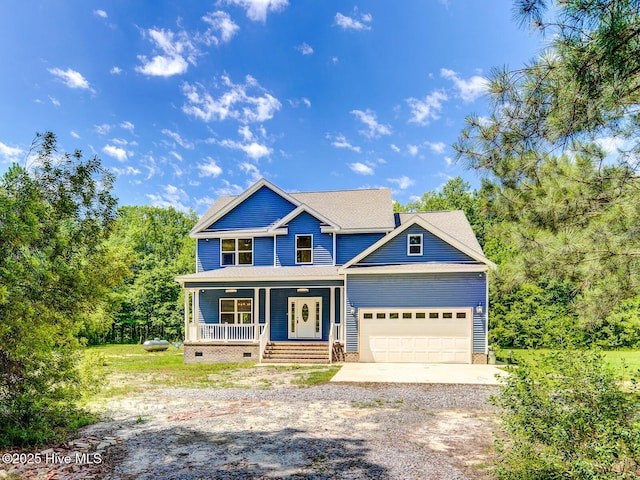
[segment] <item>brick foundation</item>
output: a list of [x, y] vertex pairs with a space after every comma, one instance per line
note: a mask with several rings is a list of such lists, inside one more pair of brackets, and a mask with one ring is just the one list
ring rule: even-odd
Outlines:
[[359, 353], [357, 352], [345, 352], [344, 355], [344, 361], [347, 362], [359, 362]]
[[472, 364], [487, 364], [487, 354], [481, 353], [473, 353], [472, 356]]
[[235, 344], [205, 342], [207, 343], [185, 343], [183, 348], [184, 356], [184, 363], [213, 363], [236, 362], [259, 362], [259, 345], [253, 343]]

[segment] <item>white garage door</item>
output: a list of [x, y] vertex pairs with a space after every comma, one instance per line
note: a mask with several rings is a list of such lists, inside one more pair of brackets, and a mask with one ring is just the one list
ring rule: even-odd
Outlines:
[[471, 363], [471, 355], [472, 309], [359, 309], [359, 340], [360, 362], [448, 363]]

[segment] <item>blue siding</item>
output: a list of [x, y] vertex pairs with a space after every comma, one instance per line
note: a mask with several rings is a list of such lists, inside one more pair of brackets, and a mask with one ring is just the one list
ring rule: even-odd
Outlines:
[[[299, 293], [294, 289], [277, 289], [271, 291], [271, 320], [270, 339], [273, 341], [284, 341], [288, 340], [288, 301], [289, 297], [322, 297], [322, 341], [328, 340], [330, 314], [330, 293], [329, 289], [309, 289], [309, 293]], [[304, 340], [295, 340], [298, 341], [306, 341]]]
[[225, 293], [224, 290], [207, 290], [199, 293], [199, 321], [202, 323], [219, 323], [219, 298], [247, 298], [254, 299], [254, 292], [251, 288], [244, 290], [239, 290], [235, 293]]
[[333, 239], [331, 234], [323, 234], [320, 230], [320, 221], [306, 212], [303, 212], [288, 223], [288, 236], [277, 236], [277, 266], [295, 266], [296, 255], [295, 248], [295, 236], [298, 234], [313, 234], [313, 265], [332, 265], [333, 261], [332, 257]]
[[[357, 263], [360, 264], [391, 264], [425, 262], [475, 262], [475, 260], [434, 235], [428, 232], [418, 225], [413, 225], [381, 247]], [[423, 255], [419, 256], [407, 256], [407, 236], [411, 234], [423, 234]]]
[[246, 199], [243, 202], [206, 229], [206, 231], [212, 231], [229, 230], [267, 227], [282, 218], [295, 209], [295, 206], [267, 187], [263, 186]]
[[274, 260], [274, 237], [256, 237], [254, 240], [254, 257], [253, 262], [254, 266], [273, 266]]
[[358, 335], [359, 331], [357, 319], [357, 313], [350, 313], [354, 308], [353, 304], [349, 300], [347, 297], [347, 304], [346, 319], [345, 323], [346, 327], [346, 352], [358, 352]]
[[[486, 312], [486, 275], [481, 273], [435, 274], [359, 275], [348, 274], [347, 281], [348, 304], [356, 309], [361, 308], [444, 308], [448, 307], [459, 308], [473, 308], [480, 303], [484, 306]], [[474, 313], [473, 342], [474, 353], [484, 353], [485, 347], [486, 313], [480, 315]], [[352, 319], [347, 311], [347, 351], [356, 351], [357, 347], [357, 311]]]
[[197, 271], [199, 272], [212, 270], [220, 268], [220, 239], [197, 239], [197, 246], [198, 251], [197, 258], [198, 259], [197, 266]]
[[338, 235], [336, 240], [337, 260], [337, 265], [343, 265], [369, 247], [385, 235], [384, 233], [369, 233], [365, 234], [354, 234]]

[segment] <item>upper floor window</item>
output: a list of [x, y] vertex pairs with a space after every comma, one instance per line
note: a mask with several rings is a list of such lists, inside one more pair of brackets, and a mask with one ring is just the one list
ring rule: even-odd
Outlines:
[[410, 234], [407, 238], [407, 255], [412, 256], [419, 256], [423, 254], [423, 234]]
[[313, 235], [296, 235], [296, 264], [309, 264], [313, 263], [313, 257], [312, 253], [313, 249]]
[[249, 238], [241, 238], [239, 239], [222, 239], [221, 244], [221, 266], [247, 265], [253, 265], [253, 239]]

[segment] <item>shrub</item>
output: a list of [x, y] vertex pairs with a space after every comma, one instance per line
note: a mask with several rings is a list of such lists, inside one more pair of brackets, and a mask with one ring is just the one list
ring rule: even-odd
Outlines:
[[509, 376], [503, 379], [499, 395], [493, 398], [494, 403], [501, 408], [501, 424], [504, 436], [496, 441], [497, 457], [496, 474], [500, 480], [534, 480], [583, 479], [616, 480], [640, 478], [640, 432], [636, 409], [636, 394], [623, 391], [621, 381], [605, 363], [602, 354], [589, 351], [562, 351], [542, 355], [535, 360], [520, 360], [518, 366], [511, 367]]

